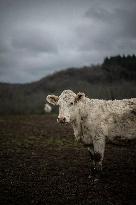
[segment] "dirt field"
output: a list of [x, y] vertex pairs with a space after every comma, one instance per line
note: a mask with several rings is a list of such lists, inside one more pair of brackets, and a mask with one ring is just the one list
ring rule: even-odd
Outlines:
[[43, 115], [45, 116], [14, 116], [0, 117], [0, 204], [19, 205], [26, 204], [43, 205], [41, 204], [60, 205], [82, 205], [99, 204], [97, 205], [127, 204], [136, 205], [136, 145], [123, 146], [107, 145], [105, 155], [103, 166], [103, 172], [102, 179], [96, 184], [94, 186], [88, 178], [89, 172], [89, 155], [86, 148], [74, 141], [72, 129], [68, 126], [57, 125], [55, 116]]

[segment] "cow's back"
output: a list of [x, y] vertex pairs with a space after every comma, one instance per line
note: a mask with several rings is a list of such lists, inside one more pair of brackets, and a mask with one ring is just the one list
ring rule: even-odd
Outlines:
[[132, 99], [116, 100], [107, 102], [107, 108], [110, 114], [109, 113], [108, 122], [108, 131], [107, 135], [109, 140], [115, 142], [117, 141], [117, 143], [123, 141], [131, 140], [136, 138], [136, 98], [134, 98]]

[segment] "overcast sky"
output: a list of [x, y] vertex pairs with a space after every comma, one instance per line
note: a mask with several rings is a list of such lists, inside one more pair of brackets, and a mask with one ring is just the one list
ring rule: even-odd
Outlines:
[[136, 54], [136, 0], [0, 0], [0, 81], [5, 82], [19, 82], [21, 83], [34, 81], [58, 70], [70, 67], [78, 67], [80, 66], [101, 63], [104, 57], [119, 54]]

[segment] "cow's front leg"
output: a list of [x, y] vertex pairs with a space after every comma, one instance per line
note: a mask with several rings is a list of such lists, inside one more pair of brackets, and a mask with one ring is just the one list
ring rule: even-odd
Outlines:
[[90, 157], [91, 168], [91, 172], [89, 176], [89, 178], [95, 177], [94, 176], [95, 167], [94, 154], [94, 150], [93, 145], [89, 145], [88, 148], [89, 153]]
[[104, 155], [105, 147], [105, 138], [106, 137], [102, 136], [97, 137], [97, 135], [94, 139], [94, 153], [95, 169], [95, 174], [96, 178], [99, 178], [101, 174], [102, 168], [102, 163]]

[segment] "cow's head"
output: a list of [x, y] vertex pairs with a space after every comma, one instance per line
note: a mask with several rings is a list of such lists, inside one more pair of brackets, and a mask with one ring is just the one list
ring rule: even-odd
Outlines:
[[64, 90], [59, 97], [54, 95], [48, 95], [46, 99], [48, 102], [54, 105], [58, 105], [59, 107], [59, 113], [57, 121], [61, 123], [67, 123], [72, 122], [75, 118], [77, 113], [78, 107], [78, 102], [82, 100], [85, 96], [85, 94], [84, 93], [80, 93], [76, 94], [72, 91], [70, 90]]

